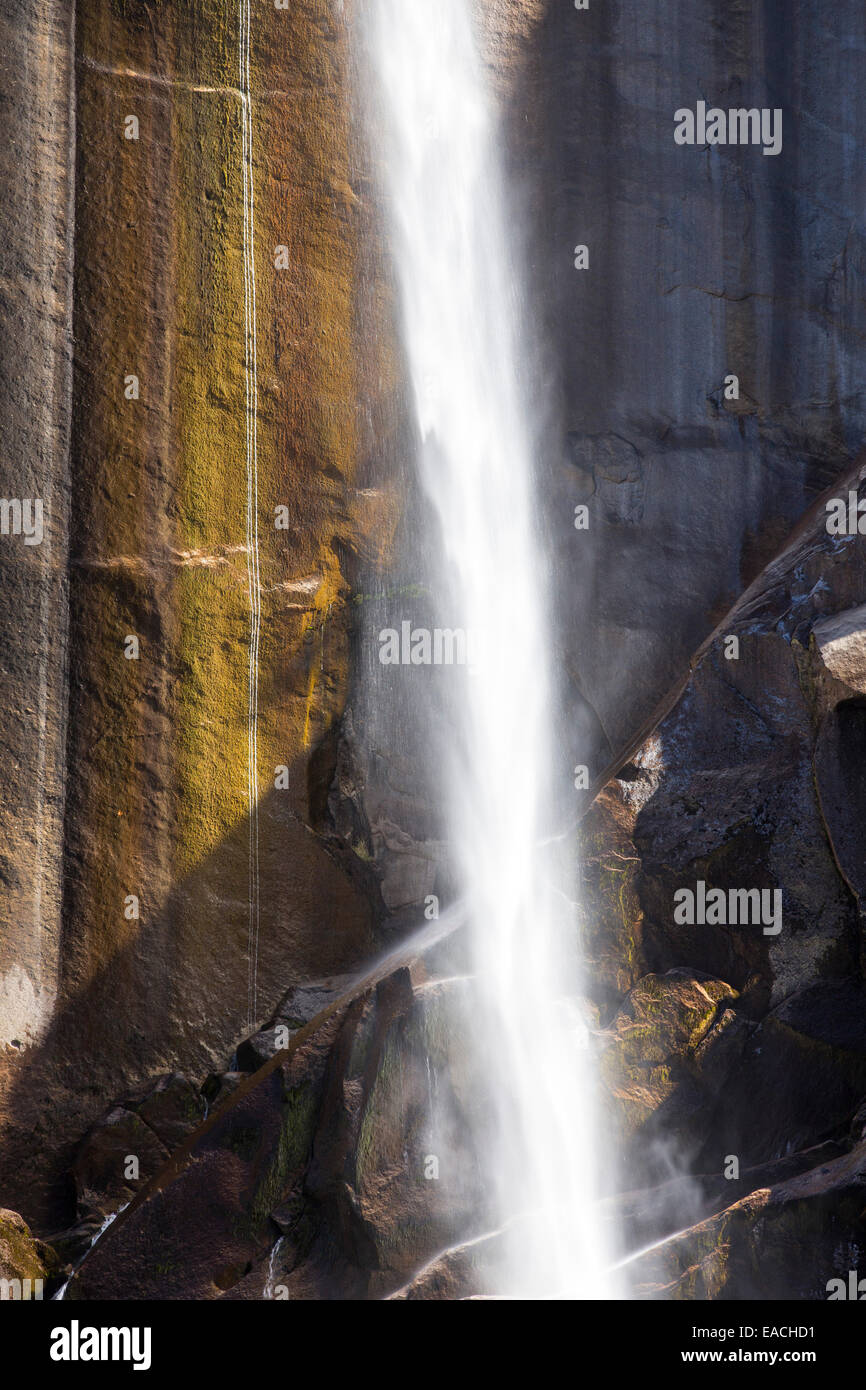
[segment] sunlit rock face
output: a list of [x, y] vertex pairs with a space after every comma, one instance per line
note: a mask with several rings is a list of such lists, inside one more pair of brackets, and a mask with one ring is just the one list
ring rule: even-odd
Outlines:
[[[257, 474], [261, 600], [258, 733], [258, 999], [249, 1004], [248, 570], [243, 168], [239, 9], [212, 4], [147, 11], [94, 0], [71, 11], [65, 4], [7, 7], [2, 32], [12, 80], [4, 199], [3, 495], [45, 499], [46, 539], [40, 547], [4, 547], [4, 745], [17, 771], [4, 802], [4, 930], [0, 939], [0, 1038], [5, 1042], [2, 1176], [32, 1212], [61, 1214], [59, 1170], [47, 1149], [73, 1141], [125, 1085], [172, 1065], [210, 1069], [294, 980], [342, 968], [370, 954], [380, 920], [423, 899], [440, 858], [441, 829], [409, 734], [378, 741], [374, 762], [357, 761], [352, 709], [365, 665], [366, 599], [419, 574], [400, 554], [407, 436], [404, 384], [370, 153], [362, 137], [352, 71], [353, 3], [256, 8], [250, 47], [257, 312]], [[527, 67], [541, 5], [493, 4], [484, 15], [489, 60], [504, 95]], [[32, 1153], [37, 1114], [49, 1115], [52, 1139]], [[29, 1150], [27, 1193], [16, 1191], [21, 1144]], [[125, 659], [127, 635], [139, 637], [139, 661]], [[361, 736], [379, 732], [358, 711]]]
[[4, 1298], [31, 1300], [43, 1298], [57, 1267], [57, 1259], [52, 1249], [34, 1237], [27, 1225], [17, 1213], [0, 1208], [0, 1277], [13, 1292], [4, 1294]]
[[[4, 803], [4, 925], [0, 948], [4, 1090], [0, 1171], [7, 1199], [56, 1222], [64, 1209], [58, 1161], [124, 1086], [173, 1067], [212, 1070], [293, 981], [344, 968], [370, 955], [383, 906], [377, 883], [351, 845], [334, 841], [320, 812], [333, 771], [321, 754], [347, 703], [358, 570], [374, 575], [387, 560], [399, 487], [391, 468], [387, 421], [397, 368], [363, 155], [352, 133], [348, 15], [324, 1], [286, 11], [257, 6], [248, 68], [254, 128], [250, 167], [255, 193], [258, 580], [261, 584], [257, 731], [258, 929], [251, 945], [249, 738], [250, 615], [244, 265], [244, 179], [237, 6], [118, 6], [97, 0], [77, 7], [74, 29], [67, 5], [6, 7], [2, 41], [10, 57], [12, 138], [4, 153], [4, 240], [3, 495], [46, 499], [46, 541], [35, 547], [4, 536], [3, 741], [12, 782]], [[139, 659], [128, 659], [127, 636], [138, 638]]]
[[[65, 740], [65, 668], [67, 657], [67, 534], [71, 367], [73, 114], [69, 98], [72, 79], [72, 15], [68, 5], [6, 5], [0, 24], [0, 44], [6, 57], [4, 119], [6, 134], [0, 159], [3, 198], [0, 375], [0, 487], [4, 510], [0, 565], [3, 699], [0, 703], [0, 744], [3, 748], [2, 925], [0, 932], [0, 1053], [16, 1054], [39, 1039], [49, 1022], [58, 984]], [[8, 499], [40, 499], [44, 510], [42, 543], [30, 544], [25, 535], [6, 534]]]

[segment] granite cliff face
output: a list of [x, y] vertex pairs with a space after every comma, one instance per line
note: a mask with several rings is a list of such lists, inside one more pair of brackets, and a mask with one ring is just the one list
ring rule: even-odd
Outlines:
[[[396, 480], [382, 476], [372, 450], [395, 371], [370, 210], [352, 137], [346, 24], [324, 3], [265, 14], [253, 33], [258, 395], [258, 560], [261, 589], [258, 720], [258, 999], [248, 999], [250, 805], [247, 791], [250, 622], [248, 583], [243, 161], [237, 13], [220, 5], [175, 6], [78, 5], [72, 27], [66, 5], [7, 10], [8, 42], [32, 80], [8, 93], [18, 143], [8, 152], [7, 304], [4, 490], [46, 497], [48, 540], [37, 549], [4, 538], [8, 598], [4, 712], [10, 795], [4, 804], [8, 929], [3, 933], [4, 1181], [13, 1200], [46, 1220], [63, 1206], [55, 1162], [106, 1096], [169, 1065], [206, 1069], [235, 1045], [249, 1017], [266, 1017], [290, 980], [346, 967], [370, 953], [382, 899], [362, 861], [314, 825], [316, 753], [344, 708], [350, 680], [351, 568], [364, 562], [373, 574], [389, 548]], [[139, 659], [127, 659], [127, 636], [138, 638]], [[15, 1182], [27, 1154], [27, 1190]], [[32, 618], [15, 605], [20, 590]]]
[[[250, 620], [243, 120], [237, 13], [215, 4], [13, 3], [0, 19], [5, 111], [0, 439], [4, 497], [45, 499], [44, 543], [1, 536], [4, 767], [0, 1011], [0, 1201], [55, 1245], [51, 1253], [8, 1216], [23, 1263], [57, 1280], [74, 1268], [107, 1215], [130, 1203], [74, 1276], [66, 1297], [255, 1298], [279, 1285], [293, 1297], [456, 1298], [483, 1288], [490, 1212], [470, 1137], [481, 1094], [466, 1053], [461, 931], [400, 951], [430, 892], [450, 897], [449, 853], [435, 776], [437, 728], [416, 711], [407, 687], [375, 681], [377, 628], [422, 613], [437, 538], [422, 527], [376, 159], [367, 146], [355, 0], [317, 0], [254, 11], [249, 72], [256, 227], [258, 561], [261, 585], [256, 813], [248, 797]], [[609, 1207], [629, 1246], [690, 1229], [633, 1267], [642, 1297], [817, 1297], [859, 1243], [866, 1048], [862, 935], [866, 572], [861, 537], [829, 537], [823, 497], [862, 490], [863, 398], [863, 95], [853, 73], [866, 22], [859, 10], [757, 0], [572, 7], [539, 0], [479, 0], [487, 61], [504, 107], [518, 228], [535, 312], [526, 341], [544, 360], [546, 444], [539, 465], [556, 576], [563, 776], [583, 762], [598, 776], [594, 803], [577, 807], [600, 1077], [620, 1164]], [[784, 109], [784, 149], [677, 147], [673, 111], [697, 101]], [[676, 923], [673, 895], [697, 885], [782, 890], [783, 931]], [[431, 1087], [454, 1167], [429, 1180]], [[250, 846], [258, 837], [258, 918], [250, 906]]]
[[[851, 4], [827, 8], [790, 0], [663, 0], [649, 7], [616, 2], [576, 13], [571, 5], [549, 5], [536, 44], [536, 86], [526, 97], [526, 110], [544, 110], [545, 123], [536, 148], [547, 198], [546, 216], [532, 247], [540, 299], [546, 307], [551, 378], [557, 383], [561, 460], [551, 471], [552, 522], [561, 566], [563, 662], [600, 721], [610, 749], [616, 753], [685, 667], [692, 653], [785, 539], [791, 527], [863, 446], [863, 166], [856, 153], [866, 111], [857, 72], [866, 20]], [[783, 109], [782, 153], [766, 157], [755, 145], [679, 146], [674, 141], [674, 113], [704, 100], [708, 107]], [[589, 532], [568, 535], [574, 501], [590, 508]], [[588, 246], [590, 270], [574, 270], [574, 247]], [[730, 373], [739, 378], [739, 399], [726, 400], [723, 383]]]

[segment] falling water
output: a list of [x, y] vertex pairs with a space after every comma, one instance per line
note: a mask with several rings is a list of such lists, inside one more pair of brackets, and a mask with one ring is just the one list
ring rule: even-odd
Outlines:
[[508, 1248], [492, 1292], [518, 1298], [598, 1298], [612, 1295], [607, 1269], [611, 1262], [595, 1212], [597, 1162], [588, 1033], [573, 995], [580, 989], [575, 906], [555, 883], [544, 840], [562, 771], [555, 766], [551, 629], [543, 550], [536, 533], [532, 460], [535, 443], [518, 288], [507, 231], [511, 214], [504, 185], [497, 120], [477, 42], [471, 0], [369, 0], [369, 43], [382, 103], [385, 185], [418, 429], [422, 483], [440, 521], [444, 548], [442, 582], [456, 610], [453, 623], [481, 639], [481, 661], [465, 682], [448, 781], [451, 834], [470, 917], [483, 1025], [469, 1030], [490, 1081], [497, 1118], [483, 1138], [483, 1164], [499, 1200]]
[[114, 1212], [105, 1217], [100, 1227], [93, 1236], [86, 1250], [76, 1263], [68, 1277], [53, 1297], [53, 1301], [64, 1301], [68, 1286], [103, 1235], [129, 1204], [128, 1202], [123, 1204]]
[[268, 1268], [263, 1295], [267, 1299], [273, 1299], [275, 1294], [276, 1264], [280, 1251], [284, 1242], [285, 1237], [281, 1235], [272, 1248], [270, 1254]]

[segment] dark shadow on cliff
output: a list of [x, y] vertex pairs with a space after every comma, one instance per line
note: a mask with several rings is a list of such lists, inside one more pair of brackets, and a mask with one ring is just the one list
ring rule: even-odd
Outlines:
[[[810, 8], [765, 0], [733, 7], [724, 0], [664, 0], [653, 7], [592, 6], [584, 13], [567, 4], [547, 4], [512, 125], [536, 192], [531, 240], [533, 301], [542, 319], [556, 423], [545, 460], [548, 525], [561, 570], [560, 641], [618, 756], [699, 645], [861, 443], [864, 400], [860, 174], [845, 156], [863, 101], [843, 78], [853, 35], [864, 35], [864, 14], [850, 5], [837, 6], [829, 21]], [[785, 107], [785, 145], [777, 158], [745, 146], [681, 147], [674, 142], [674, 112], [701, 99], [722, 106]], [[576, 536], [571, 523], [574, 503], [589, 506], [590, 529]], [[739, 378], [739, 398], [727, 400], [722, 387], [728, 372]], [[575, 244], [588, 247], [589, 269], [574, 268]]]
[[[118, 943], [109, 960], [61, 999], [43, 1042], [12, 1058], [3, 1106], [7, 1126], [0, 1151], [0, 1188], [3, 1204], [21, 1212], [39, 1229], [60, 1228], [71, 1221], [71, 1194], [64, 1175], [77, 1142], [106, 1105], [134, 1082], [177, 1068], [200, 1078], [213, 1069], [221, 1070], [236, 1043], [250, 1032], [248, 1008], [249, 909], [246, 897], [228, 897], [226, 884], [247, 884], [250, 825], [245, 816], [220, 845], [172, 890], [166, 902], [153, 915], [144, 896], [140, 922], [125, 922], [118, 908]], [[290, 985], [352, 970], [375, 952], [383, 910], [374, 873], [341, 839], [312, 830], [291, 807], [286, 794], [272, 789], [260, 802], [260, 915], [257, 1021], [267, 1017]], [[304, 784], [307, 763], [299, 761], [290, 773]]]
[[[646, 1085], [652, 1098], [624, 1145], [628, 1183], [652, 1185], [665, 1177], [665, 1164], [651, 1161], [653, 1145], [666, 1152], [668, 1172], [717, 1176], [731, 1156], [746, 1169], [826, 1143], [845, 1144], [854, 1114], [866, 1094], [866, 993], [862, 940], [863, 701], [825, 663], [813, 630], [849, 614], [852, 625], [866, 598], [866, 579], [857, 538], [828, 535], [825, 501], [864, 488], [866, 460], [862, 457], [819, 501], [694, 657], [687, 672], [606, 779], [600, 824], [624, 831], [616, 856], [630, 868], [634, 914], [630, 989], [611, 1006], [614, 1052], [630, 1086]], [[676, 893], [702, 883], [731, 903], [731, 890], [780, 891], [779, 923], [724, 915], [715, 921], [675, 914]], [[636, 1055], [629, 1041], [642, 1027], [647, 1031], [645, 1054]], [[726, 657], [726, 638], [734, 635], [740, 646], [734, 660]]]

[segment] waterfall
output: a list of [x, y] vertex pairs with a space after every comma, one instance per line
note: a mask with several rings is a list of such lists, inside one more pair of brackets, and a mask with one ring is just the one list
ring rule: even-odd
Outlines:
[[276, 1263], [285, 1238], [282, 1234], [272, 1248], [270, 1253], [268, 1267], [263, 1294], [264, 1299], [273, 1299], [275, 1293]]
[[595, 1207], [598, 1161], [588, 1029], [577, 1000], [581, 981], [574, 886], [557, 883], [550, 848], [544, 848], [559, 787], [571, 784], [567, 768], [557, 767], [554, 728], [555, 691], [546, 557], [537, 530], [533, 464], [538, 435], [523, 339], [521, 301], [508, 230], [510, 217], [497, 117], [481, 58], [470, 0], [367, 0], [369, 56], [382, 107], [371, 119], [383, 152], [384, 187], [419, 439], [421, 484], [442, 528], [442, 589], [454, 606], [451, 625], [472, 635], [478, 658], [461, 688], [447, 784], [451, 840], [470, 918], [478, 1010], [466, 1037], [489, 1081], [494, 1118], [481, 1137], [482, 1165], [498, 1198], [507, 1248], [489, 1293], [518, 1298], [597, 1298], [612, 1296], [609, 1255]]
[[88, 1247], [73, 1267], [69, 1275], [60, 1288], [53, 1297], [53, 1301], [64, 1301], [68, 1285], [78, 1272], [100, 1239], [121, 1213], [127, 1209], [128, 1202], [121, 1205], [115, 1212], [111, 1213], [104, 1218], [102, 1224], [93, 1236]]

